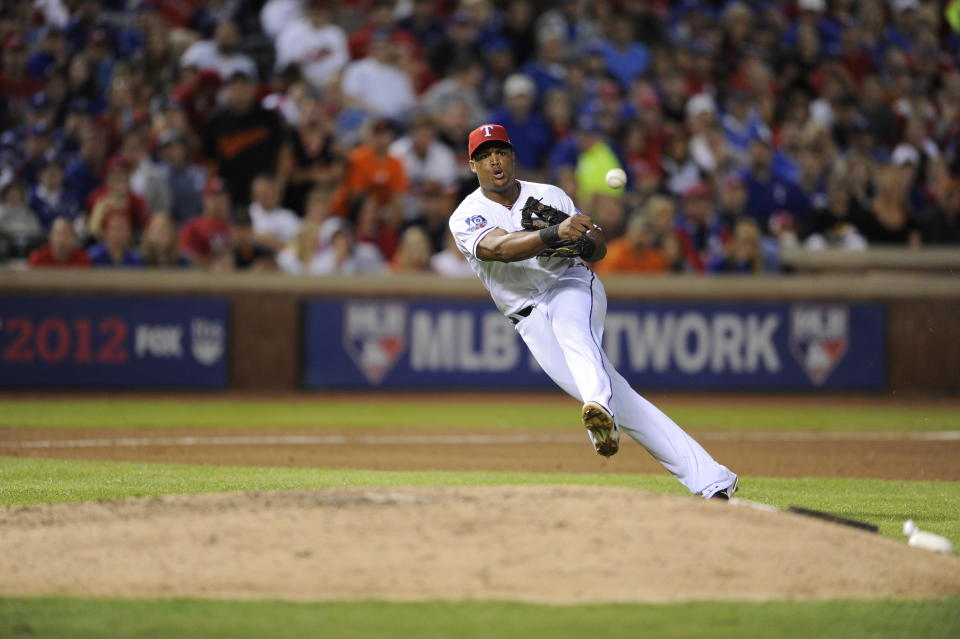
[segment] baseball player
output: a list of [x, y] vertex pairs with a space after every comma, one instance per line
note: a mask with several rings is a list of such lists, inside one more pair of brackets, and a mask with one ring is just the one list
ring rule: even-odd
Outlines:
[[602, 283], [585, 263], [602, 259], [606, 251], [603, 230], [577, 210], [572, 200], [557, 186], [516, 180], [514, 148], [505, 129], [501, 125], [485, 124], [472, 131], [468, 140], [469, 168], [478, 178], [479, 188], [468, 195], [451, 215], [449, 225], [458, 246], [500, 310], [511, 321], [543, 370], [565, 391], [582, 402], [581, 419], [598, 454], [609, 457], [618, 451], [621, 428], [643, 446], [692, 492], [705, 498], [729, 499], [737, 489], [737, 476], [718, 462], [672, 420], [636, 392], [612, 366], [601, 347], [607, 301]]

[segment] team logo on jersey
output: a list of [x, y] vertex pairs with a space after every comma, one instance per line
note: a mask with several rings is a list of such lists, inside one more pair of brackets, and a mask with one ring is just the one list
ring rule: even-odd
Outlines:
[[191, 321], [191, 351], [196, 361], [206, 366], [210, 366], [220, 361], [224, 353], [225, 347], [225, 327], [222, 322], [196, 318]]
[[487, 225], [487, 220], [481, 215], [475, 215], [467, 218], [465, 221], [468, 233], [472, 233], [483, 228]]
[[374, 385], [379, 385], [386, 375], [391, 370], [407, 347], [406, 331], [407, 309], [404, 304], [393, 302], [351, 302], [344, 305], [344, 327], [343, 342], [345, 350], [369, 382]]
[[849, 345], [849, 309], [844, 306], [812, 305], [798, 305], [791, 307], [789, 341], [792, 354], [814, 384], [818, 386], [823, 384], [845, 355]]

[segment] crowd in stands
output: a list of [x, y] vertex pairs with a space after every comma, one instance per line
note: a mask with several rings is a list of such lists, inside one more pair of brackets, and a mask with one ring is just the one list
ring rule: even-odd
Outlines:
[[[0, 262], [31, 267], [111, 267], [278, 271], [298, 275], [434, 272], [452, 277], [472, 275], [448, 231], [447, 219], [462, 197], [477, 187], [466, 158], [467, 134], [482, 122], [502, 123], [511, 134], [521, 179], [557, 183], [606, 230], [610, 250], [598, 272], [781, 273], [784, 247], [862, 249], [879, 245], [917, 247], [960, 244], [960, 2], [905, 0], [678, 1], [650, 0], [26, 0], [0, 4]], [[629, 176], [626, 189], [609, 189], [603, 175], [618, 166]]]

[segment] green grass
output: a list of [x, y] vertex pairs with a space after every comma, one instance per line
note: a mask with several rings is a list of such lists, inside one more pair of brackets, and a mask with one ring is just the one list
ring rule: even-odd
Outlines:
[[[960, 637], [960, 600], [727, 603], [705, 602], [663, 605], [601, 605], [552, 607], [493, 601], [403, 603], [369, 602], [310, 603], [194, 601], [138, 601], [50, 598], [0, 598], [0, 638], [133, 638], [174, 637], [188, 639], [287, 637], [522, 639], [682, 637], [754, 639], [785, 638], [897, 639], [904, 637], [943, 639]], [[558, 395], [555, 399], [510, 402], [508, 411], [498, 402], [436, 402], [424, 395], [389, 403], [339, 397], [265, 401], [225, 399], [0, 400], [0, 427], [71, 428], [333, 428], [544, 429], [563, 427], [576, 422], [576, 405]], [[349, 470], [205, 466], [0, 457], [0, 505], [7, 506], [174, 494], [364, 486], [380, 487], [557, 484], [616, 486], [683, 495], [686, 490], [667, 475]], [[793, 505], [819, 509], [880, 525], [881, 534], [903, 541], [900, 528], [907, 517], [960, 545], [960, 483], [853, 479], [789, 479], [749, 477], [739, 496], [784, 508]], [[682, 397], [658, 404], [688, 430], [906, 431], [911, 430], [960, 430], [959, 411], [931, 406], [817, 404], [802, 400], [780, 407], [735, 400], [709, 405], [684, 402]]]
[[[207, 400], [159, 399], [59, 400], [13, 399], [0, 400], [0, 426], [50, 428], [191, 428], [272, 427], [333, 428], [354, 427], [387, 428], [413, 427], [455, 429], [549, 429], [577, 423], [578, 408], [572, 400], [558, 394], [554, 399], [509, 402], [507, 411], [502, 403], [489, 400], [451, 403], [417, 395], [405, 400], [362, 402], [362, 397], [279, 400]], [[715, 405], [685, 403], [681, 397], [660, 406], [685, 428], [695, 430], [724, 430], [903, 431], [960, 429], [960, 411], [940, 407], [872, 406], [813, 405], [808, 400], [782, 406], [719, 403]]]
[[174, 637], [178, 639], [310, 637], [416, 639], [552, 639], [581, 638], [634, 639], [646, 637], [673, 639], [696, 637], [700, 639], [899, 639], [907, 637], [930, 639], [953, 639], [960, 634], [960, 600], [843, 602], [695, 603], [660, 605], [586, 605], [555, 607], [493, 601], [408, 603], [365, 602], [349, 603], [311, 603], [192, 601], [124, 601], [56, 599], [0, 599], [0, 637], [21, 638], [120, 639]]
[[[547, 484], [615, 486], [685, 495], [687, 490], [667, 474], [581, 474], [486, 471], [380, 471], [374, 470], [209, 466], [0, 457], [0, 505], [19, 505], [176, 494], [269, 490], [294, 490], [338, 487], [461, 486]], [[793, 479], [750, 477], [743, 485], [739, 496], [785, 508], [792, 505], [823, 510], [881, 526], [881, 534], [900, 539], [903, 520], [911, 517], [921, 528], [945, 535], [960, 547], [960, 482], [905, 481], [825, 478]]]

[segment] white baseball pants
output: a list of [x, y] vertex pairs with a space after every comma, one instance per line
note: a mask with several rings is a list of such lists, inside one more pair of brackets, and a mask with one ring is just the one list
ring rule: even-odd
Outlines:
[[598, 277], [585, 266], [579, 265], [570, 268], [550, 290], [537, 301], [531, 313], [516, 324], [516, 329], [541, 367], [560, 388], [582, 402], [593, 401], [607, 408], [620, 428], [641, 445], [685, 486], [692, 492], [707, 497], [733, 483], [737, 475], [711, 457], [705, 449], [665, 414], [636, 392], [613, 367], [601, 347], [607, 304], [605, 291]]

